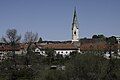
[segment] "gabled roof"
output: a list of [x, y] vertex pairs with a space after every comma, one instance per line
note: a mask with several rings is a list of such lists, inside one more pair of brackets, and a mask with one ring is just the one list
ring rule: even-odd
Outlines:
[[49, 49], [62, 50], [77, 50], [78, 49], [74, 44], [70, 43], [62, 44], [64, 43], [59, 43], [57, 44], [52, 44], [40, 45], [38, 46], [42, 49]]

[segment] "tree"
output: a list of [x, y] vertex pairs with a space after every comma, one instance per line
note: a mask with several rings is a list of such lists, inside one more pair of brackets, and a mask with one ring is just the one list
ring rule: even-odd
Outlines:
[[[111, 54], [112, 50], [114, 50], [113, 46], [117, 43], [116, 37], [114, 36], [112, 36], [106, 39], [107, 44], [109, 47], [108, 46], [110, 57], [111, 59], [112, 56], [112, 52]], [[115, 48], [115, 50], [116, 50], [116, 49]]]
[[38, 41], [38, 43], [41, 43], [43, 41], [41, 37], [40, 37]]
[[46, 59], [47, 59], [47, 63], [50, 64], [54, 61], [55, 57], [55, 53], [54, 49], [46, 49], [45, 52], [47, 56]]
[[99, 37], [97, 35], [93, 35], [92, 38], [93, 39], [97, 39]]
[[81, 54], [77, 52], [79, 51], [74, 51], [70, 53], [70, 56], [71, 58], [76, 56], [77, 54]]
[[24, 41], [27, 45], [27, 52], [29, 52], [31, 48], [31, 45], [35, 43], [36, 41], [37, 43], [38, 38], [38, 34], [36, 33], [30, 32], [26, 32], [24, 37]]
[[105, 39], [105, 37], [102, 33], [101, 35], [98, 35], [98, 38]]
[[74, 54], [74, 57], [73, 57], [67, 62], [65, 66], [66, 66], [65, 71], [66, 75], [68, 79], [66, 80], [102, 80], [102, 79], [105, 74], [107, 67], [108, 62], [107, 61], [106, 59], [100, 56], [96, 55], [92, 53], [87, 53], [85, 54], [76, 54], [76, 57]]
[[113, 45], [117, 43], [117, 40], [115, 36], [111, 36], [112, 37], [108, 37], [106, 40], [106, 41], [109, 45]]
[[[114, 72], [114, 69], [116, 69], [115, 66], [116, 66], [115, 63], [116, 60], [112, 59], [112, 52], [114, 49], [113, 50], [113, 46], [117, 43], [116, 37], [114, 36], [112, 36], [108, 38], [107, 37], [106, 41], [109, 47], [108, 49], [109, 51], [110, 56], [108, 57], [110, 58], [109, 61], [108, 68], [106, 72], [107, 72], [105, 78], [105, 79], [110, 80], [117, 80], [117, 76]], [[114, 52], [115, 52], [116, 51], [114, 51]]]
[[6, 32], [6, 36], [4, 37], [2, 37], [2, 39], [5, 43], [10, 45], [12, 49], [13, 56], [13, 60], [15, 56], [15, 51], [18, 46], [16, 45], [19, 45], [21, 37], [21, 36], [17, 34], [17, 30], [15, 29], [8, 29]]
[[6, 32], [6, 36], [2, 37], [2, 39], [5, 43], [6, 44], [11, 46], [12, 52], [12, 60], [13, 64], [9, 66], [14, 68], [10, 68], [9, 72], [10, 71], [11, 71], [11, 75], [9, 77], [10, 80], [17, 80], [15, 79], [16, 75], [14, 75], [14, 71], [16, 68], [16, 64], [17, 66], [15, 56], [16, 55], [15, 52], [18, 47], [21, 47], [19, 45], [21, 37], [21, 36], [17, 34], [17, 30], [15, 29], [8, 29]]
[[25, 50], [27, 50], [26, 59], [26, 63], [27, 67], [29, 64], [30, 58], [29, 60], [30, 54], [31, 53], [33, 53], [32, 46], [31, 45], [35, 43], [36, 41], [37, 43], [38, 38], [38, 34], [36, 33], [30, 32], [26, 32], [24, 37], [24, 41], [27, 45], [27, 49]]

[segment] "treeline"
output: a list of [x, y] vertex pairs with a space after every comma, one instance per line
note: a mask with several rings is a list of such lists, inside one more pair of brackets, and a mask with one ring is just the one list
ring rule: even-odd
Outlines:
[[[46, 50], [47, 54], [50, 54], [47, 56], [46, 57], [39, 54], [35, 53], [31, 51], [29, 53], [21, 55], [15, 55], [14, 60], [9, 58], [0, 63], [0, 80], [119, 80], [120, 78], [120, 59], [111, 58], [109, 59], [104, 58], [102, 55], [95, 55], [94, 53], [90, 53], [82, 54], [75, 52], [72, 53], [68, 56], [63, 56], [59, 54], [55, 55], [54, 54], [54, 50]], [[65, 66], [65, 68], [63, 69], [59, 69], [55, 67], [56, 68], [51, 68], [52, 65], [57, 66]]]
[[93, 43], [104, 42], [108, 42], [109, 40], [113, 41], [113, 43], [117, 44], [118, 42], [117, 37], [113, 36], [107, 37], [101, 34], [102, 35], [93, 35], [92, 38], [85, 38], [87, 37], [80, 39], [81, 44], [82, 43]]

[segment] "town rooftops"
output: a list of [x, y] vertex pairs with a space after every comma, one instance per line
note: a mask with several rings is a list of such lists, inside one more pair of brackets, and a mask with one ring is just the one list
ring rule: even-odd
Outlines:
[[44, 49], [49, 49], [62, 50], [78, 50], [78, 46], [77, 48], [74, 44], [70, 43], [64, 43], [66, 44], [62, 43], [57, 43], [59, 44], [49, 44], [43, 45], [39, 45], [39, 48]]
[[[48, 49], [63, 50], [76, 50], [80, 49], [82, 51], [108, 51], [110, 47], [106, 42], [102, 42], [94, 43], [90, 42], [92, 43], [89, 42], [89, 43], [84, 42], [86, 43], [79, 44], [76, 46], [75, 44], [71, 43], [58, 43], [44, 44], [46, 45], [40, 44], [40, 43], [35, 46], [35, 45], [32, 46], [37, 47], [41, 49], [42, 50]], [[4, 45], [0, 45], [0, 51], [11, 51], [14, 49], [9, 45], [2, 44]], [[29, 45], [25, 44], [21, 44], [16, 47], [15, 48], [16, 51], [24, 50], [28, 48], [26, 47]], [[111, 50], [117, 50], [119, 48], [120, 50], [120, 45], [116, 44], [111, 46]]]
[[15, 46], [17, 47], [13, 48], [9, 45], [4, 45], [0, 46], [0, 51], [13, 51], [11, 50], [19, 51], [21, 49], [20, 46]]

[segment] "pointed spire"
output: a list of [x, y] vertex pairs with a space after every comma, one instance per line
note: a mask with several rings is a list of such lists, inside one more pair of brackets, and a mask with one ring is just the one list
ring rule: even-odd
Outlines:
[[[73, 25], [74, 24], [78, 25], [77, 19], [77, 15], [76, 8], [75, 6], [74, 11], [73, 21]], [[78, 27], [77, 25], [76, 27]]]
[[73, 19], [72, 26], [72, 42], [80, 41], [79, 40], [79, 34], [78, 23], [77, 19], [76, 6], [74, 9]]
[[76, 5], [74, 9], [74, 14], [73, 20], [74, 22], [75, 18], [77, 18], [76, 9]]

